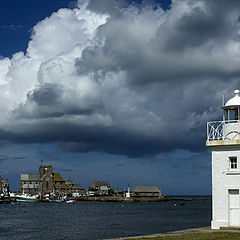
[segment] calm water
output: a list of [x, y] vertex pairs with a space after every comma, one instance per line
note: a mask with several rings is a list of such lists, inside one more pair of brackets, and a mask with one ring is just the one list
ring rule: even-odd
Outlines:
[[87, 240], [140, 235], [158, 233], [189, 228], [205, 226], [210, 225], [211, 215], [211, 201], [193, 201], [191, 202], [185, 202], [185, 206], [180, 206], [178, 202], [176, 207], [173, 202], [139, 203], [125, 203], [122, 207], [122, 203], [84, 202], [79, 202], [70, 204], [62, 203], [17, 203], [9, 205], [0, 205], [0, 239], [89, 239]]

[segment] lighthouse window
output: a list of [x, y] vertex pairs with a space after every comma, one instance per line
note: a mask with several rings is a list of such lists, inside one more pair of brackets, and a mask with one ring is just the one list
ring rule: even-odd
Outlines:
[[229, 157], [230, 163], [230, 169], [237, 169], [237, 157]]

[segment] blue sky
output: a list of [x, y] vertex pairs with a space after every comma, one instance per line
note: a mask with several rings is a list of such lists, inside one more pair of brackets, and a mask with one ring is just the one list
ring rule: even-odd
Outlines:
[[[25, 0], [21, 1], [17, 0], [6, 1], [2, 0], [0, 2], [0, 20], [1, 24], [0, 33], [1, 37], [0, 54], [3, 56], [11, 57], [11, 55], [19, 51], [24, 51], [27, 47], [32, 30], [35, 24], [47, 17], [61, 8], [72, 8], [76, 5], [76, 1], [64, 0], [50, 0], [52, 1], [44, 0], [39, 1]], [[165, 0], [161, 1], [157, 1], [164, 9], [168, 8], [170, 4], [170, 0]], [[129, 1], [135, 3], [139, 3], [143, 2], [138, 0], [136, 1]]]
[[225, 95], [226, 99], [230, 98], [234, 89], [239, 88], [239, 15], [240, 5], [239, 1], [214, 0], [209, 2], [203, 0], [195, 1], [186, 0], [176, 1], [141, 1], [83, 0], [79, 1], [55, 0], [47, 1], [15, 0], [13, 1], [0, 1], [0, 86], [1, 90], [0, 103], [1, 116], [0, 125], [0, 175], [9, 179], [10, 186], [14, 191], [18, 186], [20, 173], [36, 173], [40, 163], [52, 164], [54, 171], [61, 173], [65, 179], [70, 178], [86, 187], [90, 185], [92, 180], [109, 180], [115, 189], [122, 189], [128, 185], [158, 185], [164, 194], [211, 194], [211, 176], [210, 151], [205, 146], [207, 121], [221, 120], [221, 95]]
[[70, 0], [61, 0], [49, 1], [45, 0], [41, 1], [34, 1], [28, 0], [20, 1], [18, 0], [8, 1], [0, 0], [0, 18], [1, 26], [0, 30], [1, 38], [1, 44], [0, 49], [1, 55], [11, 57], [11, 55], [19, 51], [24, 51], [27, 47], [28, 42], [30, 37], [33, 26], [40, 21], [49, 16], [60, 8], [63, 8], [71, 6]]

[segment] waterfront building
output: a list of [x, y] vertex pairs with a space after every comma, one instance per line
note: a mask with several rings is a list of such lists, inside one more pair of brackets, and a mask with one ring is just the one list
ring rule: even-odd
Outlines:
[[212, 152], [212, 216], [211, 229], [218, 229], [222, 227], [240, 227], [240, 197], [239, 193], [240, 189], [240, 121], [240, 93], [239, 89], [234, 91], [235, 96], [226, 102], [226, 104], [222, 107], [223, 113], [223, 121], [207, 122], [207, 139], [206, 146], [210, 147]]
[[65, 181], [62, 176], [58, 173], [53, 173], [52, 169], [52, 165], [40, 165], [38, 174], [21, 174], [20, 176], [20, 180], [19, 193], [28, 193], [34, 195], [38, 194], [41, 195], [47, 194], [62, 195], [70, 195], [74, 192], [79, 191], [79, 187], [76, 183], [75, 185], [72, 180], [68, 180], [67, 183]]
[[134, 197], [159, 197], [157, 198], [161, 197], [161, 191], [158, 186], [135, 186], [131, 192], [131, 195]]
[[95, 195], [108, 195], [113, 193], [114, 191], [111, 187], [108, 181], [104, 182], [105, 181], [93, 181], [91, 185], [88, 190], [91, 191], [93, 191]]
[[50, 193], [53, 192], [54, 186], [52, 167], [51, 165], [40, 165], [38, 174], [21, 174], [20, 176], [20, 180], [19, 193], [28, 193], [34, 195], [38, 194], [42, 195], [46, 193]]
[[54, 190], [55, 194], [67, 194], [68, 190], [68, 189], [63, 178], [62, 177], [59, 173], [53, 173], [52, 175], [54, 187]]
[[79, 184], [74, 184], [73, 188], [72, 189], [72, 193], [78, 193], [83, 194], [87, 191]]
[[2, 194], [7, 195], [9, 192], [9, 188], [8, 179], [5, 179], [0, 176], [0, 194]]
[[23, 193], [23, 192], [32, 194], [34, 195], [38, 193], [39, 192], [40, 184], [39, 174], [20, 174], [20, 181], [19, 192]]
[[80, 196], [86, 193], [85, 189], [79, 184], [74, 184], [73, 180], [69, 179], [68, 178], [65, 182], [66, 185], [68, 190], [67, 193], [68, 191], [68, 195], [76, 196]]

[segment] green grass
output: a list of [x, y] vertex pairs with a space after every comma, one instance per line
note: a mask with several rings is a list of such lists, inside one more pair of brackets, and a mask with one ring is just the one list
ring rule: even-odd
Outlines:
[[[200, 233], [186, 234], [175, 236], [167, 236], [151, 238], [138, 238], [133, 240], [240, 240], [240, 233], [228, 232], [216, 232], [214, 233]], [[130, 237], [129, 240], [131, 239]]]

